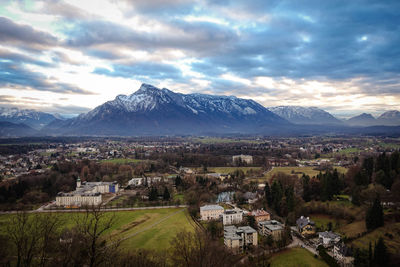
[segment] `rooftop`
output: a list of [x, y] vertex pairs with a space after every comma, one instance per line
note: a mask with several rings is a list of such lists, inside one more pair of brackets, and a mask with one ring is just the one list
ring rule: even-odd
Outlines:
[[200, 206], [200, 211], [215, 210], [224, 210], [224, 208], [218, 205], [206, 205], [201, 207]]

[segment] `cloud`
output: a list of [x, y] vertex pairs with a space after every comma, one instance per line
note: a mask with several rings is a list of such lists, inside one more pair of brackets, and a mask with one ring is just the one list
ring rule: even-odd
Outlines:
[[30, 88], [34, 90], [48, 91], [61, 93], [68, 94], [95, 94], [93, 93], [82, 89], [75, 85], [61, 82], [54, 78], [49, 78], [43, 74], [38, 72], [34, 72], [27, 69], [21, 65], [16, 62], [0, 61], [0, 87], [15, 88]]
[[[115, 1], [98, 0], [95, 9], [88, 2], [70, 1], [35, 1], [34, 5], [6, 5], [7, 17], [0, 17], [0, 85], [15, 88], [26, 88], [79, 94], [81, 87], [91, 88], [91, 79], [96, 76], [107, 80], [112, 79], [135, 83], [144, 82], [168, 85], [170, 89], [221, 94], [227, 94], [256, 99], [266, 105], [299, 104], [309, 102], [327, 107], [348, 108], [352, 102], [370, 109], [395, 104], [400, 94], [400, 30], [399, 1], [356, 0], [352, 1], [288, 0], [254, 0], [245, 2], [230, 0], [210, 0], [200, 1], [174, 0], [170, 1], [154, 0], [143, 1], [135, 0]], [[98, 89], [103, 98], [106, 94], [104, 89]], [[345, 103], [343, 107], [339, 107], [338, 101]]]
[[[173, 21], [166, 25], [168, 31], [162, 32], [148, 32], [138, 31], [129, 27], [110, 22], [98, 20], [99, 21], [84, 21], [77, 23], [71, 28], [67, 28], [64, 33], [69, 37], [65, 43], [69, 46], [79, 48], [96, 48], [97, 46], [113, 44], [113, 48], [127, 48], [133, 50], [137, 49], [141, 50], [150, 51], [169, 48], [180, 49], [190, 51], [194, 54], [209, 54], [221, 50], [225, 44], [231, 42], [237, 37], [235, 32], [231, 29], [206, 22], [187, 22], [180, 20]], [[102, 53], [101, 57], [113, 55], [115, 52], [110, 51]]]
[[18, 24], [11, 20], [5, 17], [0, 17], [0, 39], [1, 43], [16, 44], [26, 48], [38, 50], [57, 45], [58, 43], [57, 38], [50, 34], [42, 31], [36, 30], [32, 27], [27, 25]]
[[182, 78], [182, 74], [180, 70], [173, 66], [166, 64], [140, 62], [128, 65], [114, 65], [112, 72], [108, 69], [100, 68], [95, 69], [94, 73], [98, 74], [111, 76], [118, 77], [130, 78], [139, 79], [148, 79], [149, 76], [152, 79], [169, 79], [178, 80]]

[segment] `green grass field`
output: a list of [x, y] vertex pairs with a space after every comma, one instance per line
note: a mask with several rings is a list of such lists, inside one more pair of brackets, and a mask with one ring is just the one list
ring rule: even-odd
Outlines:
[[317, 227], [321, 229], [327, 230], [329, 222], [333, 223], [332, 224], [332, 231], [336, 231], [342, 227], [343, 226], [347, 224], [346, 220], [342, 219], [338, 220], [331, 216], [323, 214], [312, 214], [310, 217], [310, 219], [314, 221]]
[[393, 254], [398, 254], [400, 250], [400, 223], [393, 223], [391, 224], [385, 224], [385, 226], [378, 228], [362, 237], [355, 240], [350, 243], [354, 246], [368, 250], [369, 244], [371, 241], [372, 246], [381, 236], [384, 240], [385, 244], [387, 247], [389, 252]]
[[[190, 231], [194, 231], [194, 224], [185, 208], [171, 208], [169, 209], [155, 209], [130, 211], [108, 212], [109, 217], [115, 214], [115, 222], [112, 228], [106, 232], [113, 240], [126, 239], [121, 242], [121, 247], [127, 249], [135, 249], [140, 248], [158, 250], [167, 249], [171, 240], [179, 232], [185, 230]], [[81, 213], [63, 213], [60, 214], [64, 227], [73, 227], [74, 216], [81, 216]], [[0, 232], [4, 232], [6, 224], [12, 215], [0, 215]]]
[[120, 164], [137, 163], [142, 161], [144, 160], [137, 159], [121, 158], [114, 158], [116, 159], [111, 159], [103, 160], [100, 162], [109, 163]]
[[307, 250], [303, 248], [291, 248], [278, 253], [272, 256], [270, 260], [272, 267], [319, 267], [319, 266], [323, 267], [328, 266], [324, 261], [315, 258], [312, 253]]
[[[318, 175], [320, 171], [316, 170], [314, 170], [314, 167], [276, 167], [271, 170], [265, 174], [264, 179], [270, 179], [275, 175], [279, 173], [289, 174], [290, 175], [294, 174], [300, 177], [304, 174], [308, 175], [311, 177]], [[333, 167], [337, 169], [339, 173], [346, 173], [347, 169], [343, 167]]]
[[339, 230], [338, 228], [338, 232], [343, 234], [350, 238], [355, 237], [367, 231], [366, 227], [365, 222], [364, 220], [360, 221], [356, 221], [349, 224], [342, 226]]
[[255, 144], [262, 143], [262, 141], [256, 140], [243, 139], [221, 138], [216, 138], [208, 137], [206, 138], [192, 138], [191, 141], [194, 142], [205, 144], [217, 144], [236, 143], [248, 143]]
[[[261, 167], [208, 167], [207, 170], [208, 172], [223, 173], [227, 173], [225, 174], [232, 173], [237, 170], [241, 170], [246, 174], [249, 170], [253, 170], [257, 171], [261, 169]], [[196, 168], [196, 171], [202, 171], [202, 168]]]

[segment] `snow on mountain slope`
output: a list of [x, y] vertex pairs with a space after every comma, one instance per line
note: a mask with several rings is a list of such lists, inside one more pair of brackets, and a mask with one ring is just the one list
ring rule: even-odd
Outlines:
[[268, 107], [269, 110], [293, 123], [298, 124], [331, 125], [338, 124], [342, 124], [342, 122], [329, 113], [323, 110], [316, 107], [289, 106], [277, 106], [275, 107]]
[[114, 100], [106, 102], [87, 113], [81, 115], [76, 118], [62, 122], [57, 122], [51, 125], [52, 129], [56, 127], [65, 128], [70, 131], [78, 131], [84, 133], [96, 131], [105, 134], [117, 134], [168, 133], [196, 133], [209, 131], [214, 132], [230, 132], [253, 131], [274, 124], [278, 126], [283, 124], [288, 126], [288, 122], [254, 101], [237, 98], [233, 96], [217, 96], [201, 94], [187, 94], [175, 93], [165, 88], [161, 89], [143, 83], [139, 90], [130, 95], [118, 95]]

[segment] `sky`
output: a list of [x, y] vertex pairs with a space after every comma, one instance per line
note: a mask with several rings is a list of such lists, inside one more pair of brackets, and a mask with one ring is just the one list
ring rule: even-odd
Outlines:
[[339, 117], [349, 117], [365, 112], [377, 115], [387, 110], [400, 109], [400, 0], [375, 1], [267, 0], [242, 1], [214, 0], [189, 1], [183, 0], [88, 0], [8, 1], [0, 0], [0, 106], [26, 108], [68, 115], [86, 112], [121, 94], [130, 94], [136, 91], [143, 82], [182, 93], [200, 93], [235, 96], [254, 100], [267, 107], [283, 105], [317, 106]]

